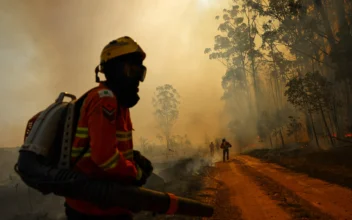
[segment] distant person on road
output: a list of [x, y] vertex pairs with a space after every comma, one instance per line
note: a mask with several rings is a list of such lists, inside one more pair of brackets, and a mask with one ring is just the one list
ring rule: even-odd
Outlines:
[[228, 141], [227, 142], [225, 138], [221, 140], [223, 141], [222, 142], [220, 148], [223, 149], [223, 162], [225, 162], [225, 154], [228, 161], [229, 159], [229, 148], [233, 147], [232, 146]]
[[212, 158], [214, 155], [215, 146], [213, 142], [211, 142], [209, 146], [210, 150], [210, 154]]

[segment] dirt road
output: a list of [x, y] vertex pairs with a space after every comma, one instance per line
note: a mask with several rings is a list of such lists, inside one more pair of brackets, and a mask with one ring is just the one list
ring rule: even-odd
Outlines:
[[219, 183], [220, 187], [215, 199], [215, 215], [210, 219], [217, 220], [233, 219], [254, 220], [277, 219], [279, 220], [294, 219], [324, 219], [352, 220], [352, 190], [316, 179], [307, 176], [302, 174], [295, 173], [277, 165], [263, 162], [257, 159], [247, 156], [237, 156], [233, 159], [225, 163], [221, 162], [216, 163], [217, 171], [214, 177]]

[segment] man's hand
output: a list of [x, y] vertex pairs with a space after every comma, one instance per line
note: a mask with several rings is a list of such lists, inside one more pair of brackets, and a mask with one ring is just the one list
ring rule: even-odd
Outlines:
[[133, 156], [134, 160], [139, 168], [140, 168], [142, 172], [142, 176], [140, 180], [138, 181], [137, 181], [136, 185], [140, 186], [144, 185], [149, 177], [152, 173], [153, 171], [153, 167], [151, 162], [138, 151], [133, 150]]
[[142, 169], [143, 173], [149, 177], [152, 173], [153, 171], [153, 167], [151, 161], [149, 160], [145, 157], [138, 151], [133, 150], [133, 156], [134, 160], [139, 166]]

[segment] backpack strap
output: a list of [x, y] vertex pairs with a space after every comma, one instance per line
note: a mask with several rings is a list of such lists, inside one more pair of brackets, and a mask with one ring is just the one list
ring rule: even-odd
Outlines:
[[[90, 147], [88, 144], [87, 146], [85, 146], [83, 150], [81, 152], [76, 158], [72, 164], [72, 167], [70, 168], [74, 168], [77, 164], [79, 160], [83, 157], [85, 153], [87, 153]], [[91, 91], [99, 87], [95, 87], [93, 88], [87, 92], [81, 97], [77, 100], [77, 102], [80, 101], [82, 102], [79, 107], [80, 109], [81, 107], [82, 106], [85, 99]], [[76, 123], [75, 121], [75, 125], [77, 128], [78, 121], [78, 117]], [[118, 110], [119, 112], [119, 107]]]
[[[77, 104], [76, 108], [81, 109], [82, 105], [83, 105], [84, 101], [90, 92], [99, 87], [94, 87], [88, 91], [77, 100], [76, 103]], [[71, 166], [71, 168], [74, 168], [77, 164], [78, 162], [84, 155], [89, 150], [90, 146], [88, 145], [84, 147], [84, 148], [81, 152], [76, 158], [73, 162]], [[74, 124], [75, 124], [75, 129], [77, 129], [78, 119], [79, 121], [79, 117], [78, 115]], [[80, 113], [76, 114], [79, 115], [79, 114]]]

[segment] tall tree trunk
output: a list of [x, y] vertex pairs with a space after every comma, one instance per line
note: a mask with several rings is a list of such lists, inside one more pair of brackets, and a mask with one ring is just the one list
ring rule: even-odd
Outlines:
[[348, 12], [351, 12], [347, 14], [347, 19], [350, 26], [352, 26], [352, 12], [351, 14], [352, 8], [352, 2], [350, 1], [346, 1], [345, 3], [345, 7], [346, 7]]
[[251, 62], [251, 66], [253, 82], [254, 93], [256, 106], [257, 113], [261, 111], [259, 111], [258, 95], [259, 87], [258, 87], [256, 74], [255, 63], [256, 63], [254, 55], [254, 39], [252, 39], [252, 34], [251, 27], [252, 29], [251, 20], [248, 10], [247, 12], [247, 17], [248, 33], [248, 37], [250, 48], [248, 54], [249, 58]]
[[269, 137], [271, 148], [273, 148], [273, 146], [271, 134], [269, 134]]
[[241, 65], [244, 76], [243, 76], [245, 80], [244, 81], [245, 85], [245, 89], [247, 96], [248, 103], [249, 109], [249, 113], [250, 111], [251, 115], [254, 115], [253, 109], [252, 100], [250, 93], [250, 90], [248, 85], [248, 81], [246, 68], [245, 61], [245, 57], [242, 53], [240, 54], [241, 60]]
[[[345, 88], [346, 100], [346, 107], [347, 113], [345, 117], [347, 117], [347, 125], [349, 128], [352, 124], [352, 106], [350, 92], [350, 84], [347, 79], [345, 83], [344, 81]], [[346, 123], [345, 126], [343, 127], [346, 127]], [[350, 132], [352, 131], [347, 131]], [[345, 134], [345, 131], [344, 132]]]
[[327, 39], [329, 43], [330, 47], [333, 51], [335, 51], [336, 43], [331, 26], [330, 22], [325, 9], [322, 3], [322, 0], [314, 0], [315, 4], [317, 7], [317, 9], [320, 14], [322, 18], [323, 24], [325, 30], [326, 36], [327, 34]]
[[306, 112], [308, 111], [304, 112], [305, 118], [305, 122], [307, 130], [307, 132], [309, 140], [312, 140], [314, 138], [314, 134], [310, 119], [308, 118], [310, 117], [308, 112]]
[[282, 132], [282, 128], [280, 128], [280, 134], [281, 142], [283, 149], [285, 146], [285, 144]]
[[331, 125], [331, 129], [332, 137], [337, 137], [337, 129], [335, 124], [333, 120], [332, 119], [333, 116], [330, 116], [334, 114], [333, 113], [332, 111], [331, 115], [329, 111], [327, 115], [329, 121], [330, 127]]
[[333, 98], [332, 119], [335, 126], [336, 137], [342, 137], [342, 135], [340, 127], [339, 119], [338, 115], [339, 115], [337, 107], [337, 102], [335, 96], [335, 94]]
[[344, 2], [344, 0], [334, 0], [331, 2], [333, 2], [337, 17], [338, 29], [339, 32], [342, 37], [342, 38], [349, 34], [350, 31], [348, 22], [345, 10], [345, 6], [347, 7]]
[[270, 79], [270, 83], [273, 96], [273, 100], [275, 105], [278, 110], [279, 107], [277, 93], [277, 92], [274, 87], [276, 86], [274, 86], [272, 81], [273, 81], [272, 77], [270, 77], [269, 81]]
[[[252, 37], [252, 28], [251, 19], [255, 19], [255, 18], [251, 16], [249, 10], [247, 10], [246, 16], [247, 14], [248, 30], [248, 37], [250, 48], [248, 52], [248, 55], [251, 62], [251, 66], [253, 82], [254, 92], [254, 97], [256, 110], [256, 114], [254, 114], [255, 118], [258, 118], [258, 116], [261, 111], [261, 106], [259, 97], [259, 93], [260, 89], [259, 90], [259, 85], [257, 82], [256, 63], [255, 56], [254, 51], [255, 53], [254, 37]], [[261, 132], [258, 129], [258, 119], [257, 121], [257, 126], [256, 124], [257, 130], [257, 134]]]
[[270, 43], [270, 50], [273, 62], [273, 64], [275, 75], [274, 81], [275, 83], [275, 89], [277, 101], [277, 109], [281, 109], [282, 107], [282, 93], [280, 91], [280, 84], [279, 80], [280, 76], [280, 73], [277, 67], [277, 65], [275, 59], [273, 55], [274, 55], [274, 50], [273, 45], [274, 44]]
[[313, 118], [311, 112], [308, 112], [308, 114], [309, 114], [312, 125], [312, 127], [314, 135], [318, 149], [319, 148], [320, 150], [320, 146], [316, 132], [316, 131]]
[[328, 134], [328, 136], [330, 140], [332, 146], [334, 146], [334, 141], [333, 141], [331, 133], [326, 120], [324, 112], [321, 105], [320, 107], [319, 105], [321, 115], [325, 126], [326, 128], [326, 130]]
[[[326, 11], [323, 4], [322, 5], [322, 0], [314, 0], [316, 6], [322, 18], [323, 23], [325, 31], [331, 50], [330, 56], [333, 60], [337, 67], [337, 70], [335, 74], [337, 79], [340, 80], [346, 78], [352, 78], [349, 71], [352, 66], [352, 48], [350, 45], [352, 38], [350, 31], [348, 27], [346, 18], [344, 15], [344, 9], [337, 9], [343, 14], [338, 17], [339, 22], [341, 22], [341, 30], [339, 30], [339, 42], [337, 43], [334, 37], [330, 22]], [[339, 8], [344, 7], [340, 5]]]
[[166, 159], [168, 159], [170, 152], [171, 143], [170, 132], [168, 129], [167, 131], [163, 131], [165, 132], [164, 134], [166, 142], [166, 146], [167, 150], [166, 153], [167, 151], [166, 155]]

